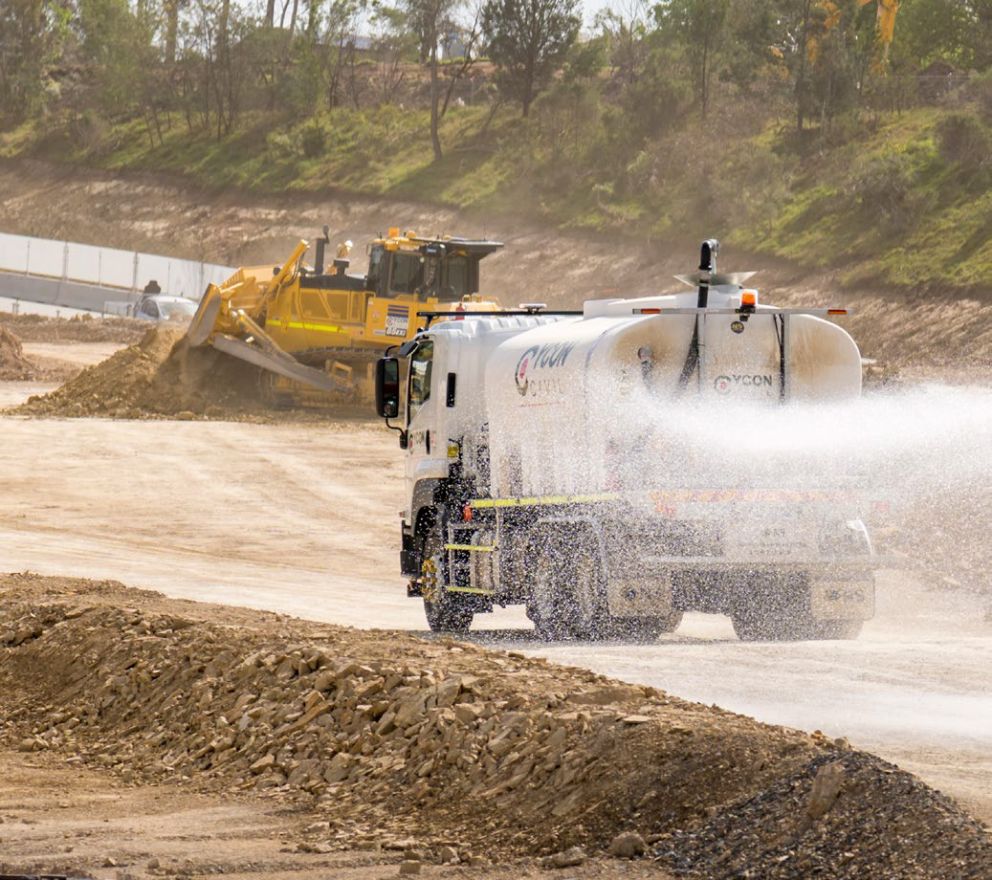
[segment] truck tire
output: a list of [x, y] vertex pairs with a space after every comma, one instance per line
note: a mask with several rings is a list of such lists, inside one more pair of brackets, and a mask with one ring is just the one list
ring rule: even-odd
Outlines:
[[683, 615], [682, 611], [674, 611], [668, 615], [661, 617], [633, 618], [609, 618], [616, 637], [642, 643], [648, 643], [656, 641], [661, 634], [674, 632], [682, 622]]
[[536, 560], [526, 608], [528, 617], [533, 621], [537, 635], [546, 642], [570, 639], [594, 639], [601, 636], [605, 610], [605, 601], [602, 584], [602, 567], [597, 553], [588, 545], [576, 545], [566, 532], [561, 534], [547, 534], [532, 543], [528, 555]]
[[770, 613], [763, 613], [756, 608], [748, 612], [735, 612], [731, 617], [733, 628], [739, 640], [744, 641], [780, 641], [803, 640], [803, 635], [799, 633], [792, 620]]
[[451, 632], [464, 633], [470, 629], [474, 613], [460, 596], [446, 591], [444, 587], [447, 581], [447, 569], [443, 539], [438, 528], [432, 527], [423, 540], [421, 554], [421, 589], [427, 621], [431, 630], [435, 632]]
[[860, 634], [863, 624], [862, 620], [848, 620], [816, 621], [806, 615], [801, 615], [796, 618], [787, 618], [771, 615], [763, 617], [756, 617], [733, 614], [732, 619], [733, 627], [739, 639], [743, 641], [795, 641], [818, 640], [856, 640]]
[[832, 620], [828, 621], [814, 621], [811, 626], [811, 633], [810, 638], [816, 640], [853, 640], [859, 638], [864, 622], [861, 620]]
[[804, 578], [794, 580], [757, 582], [747, 591], [748, 599], [739, 601], [731, 616], [735, 632], [741, 641], [793, 641], [858, 638], [863, 621], [850, 620], [817, 621], [811, 615], [808, 581]]

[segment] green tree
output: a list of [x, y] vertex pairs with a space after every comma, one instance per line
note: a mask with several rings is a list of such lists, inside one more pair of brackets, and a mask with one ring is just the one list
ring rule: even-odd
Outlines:
[[719, 54], [726, 38], [730, 0], [667, 0], [655, 6], [655, 16], [660, 28], [673, 36], [682, 47], [692, 72], [695, 93], [701, 114], [705, 117], [709, 104], [711, 79], [719, 60]]
[[18, 120], [38, 111], [44, 107], [51, 83], [49, 76], [50, 69], [59, 59], [68, 36], [71, 11], [68, 0], [1, 0], [0, 5], [0, 116]]
[[764, 0], [732, 0], [728, 14], [726, 39], [722, 53], [722, 68], [719, 72], [719, 77], [745, 91], [750, 89], [761, 77], [769, 72], [769, 64], [774, 61], [772, 48], [780, 39], [780, 19], [774, 4]]
[[560, 66], [577, 37], [581, 23], [578, 0], [487, 0], [482, 11], [482, 29], [487, 39], [487, 53], [497, 68], [497, 83], [502, 93], [520, 102], [523, 116], [527, 117], [535, 97], [550, 81], [556, 69]]
[[146, 78], [154, 69], [155, 53], [151, 43], [152, 34], [145, 24], [132, 12], [127, 0], [78, 0], [78, 24], [82, 34], [82, 57], [89, 63], [99, 102], [105, 112], [115, 114], [133, 112], [146, 98]]
[[430, 130], [433, 153], [435, 161], [442, 159], [443, 152], [439, 134], [441, 94], [439, 78], [439, 44], [443, 33], [451, 24], [451, 18], [461, 0], [403, 0], [411, 24], [418, 37], [420, 63], [428, 65], [430, 84]]
[[992, 62], [992, 0], [903, 0], [899, 10], [892, 50], [894, 62], [902, 67], [922, 68], [938, 58], [963, 69], [986, 70]]

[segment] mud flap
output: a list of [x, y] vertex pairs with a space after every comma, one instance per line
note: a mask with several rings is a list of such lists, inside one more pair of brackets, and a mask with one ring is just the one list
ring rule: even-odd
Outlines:
[[609, 579], [607, 587], [607, 603], [609, 614], [614, 617], [631, 618], [669, 616], [673, 611], [673, 598], [672, 579], [670, 574], [630, 579], [616, 578]]
[[842, 574], [835, 577], [819, 575], [813, 577], [810, 587], [810, 612], [813, 619], [818, 621], [839, 620], [870, 620], [875, 614], [875, 588], [874, 577], [871, 572]]

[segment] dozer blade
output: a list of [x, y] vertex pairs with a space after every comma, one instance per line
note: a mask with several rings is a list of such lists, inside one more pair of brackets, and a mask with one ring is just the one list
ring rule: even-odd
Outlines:
[[214, 285], [210, 285], [201, 300], [187, 331], [187, 336], [190, 346], [195, 347], [205, 344], [214, 328], [222, 303], [222, 297], [218, 288]]
[[270, 352], [233, 337], [225, 335], [216, 335], [211, 343], [214, 347], [224, 353], [288, 378], [325, 391], [345, 393], [353, 390], [353, 383], [320, 370], [298, 362], [288, 354]]

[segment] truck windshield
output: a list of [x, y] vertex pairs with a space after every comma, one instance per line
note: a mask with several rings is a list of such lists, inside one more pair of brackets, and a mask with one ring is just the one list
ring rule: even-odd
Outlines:
[[433, 341], [425, 340], [419, 346], [411, 359], [410, 366], [410, 383], [409, 400], [411, 416], [430, 398], [431, 387], [433, 352]]

